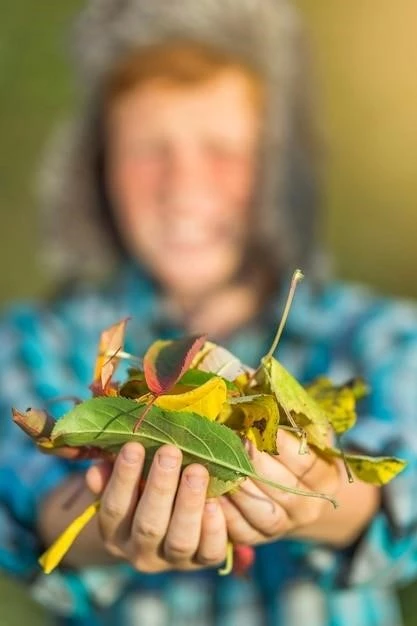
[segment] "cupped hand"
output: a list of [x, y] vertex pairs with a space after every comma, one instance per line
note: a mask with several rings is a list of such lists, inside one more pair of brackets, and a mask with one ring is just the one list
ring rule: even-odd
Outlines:
[[[238, 491], [221, 498], [222, 506], [226, 519], [229, 539], [234, 543], [253, 545], [274, 541], [285, 536], [291, 536], [299, 538], [316, 538], [316, 528], [324, 516], [329, 517], [334, 509], [332, 503], [325, 499], [299, 495], [279, 490], [259, 482], [247, 479]], [[279, 455], [275, 456], [258, 451], [255, 446], [249, 444], [249, 452], [253, 464], [258, 474], [282, 485], [310, 492], [320, 492], [332, 497], [337, 496], [343, 479], [343, 468], [338, 461], [328, 461], [311, 450], [305, 454], [300, 454], [300, 441], [293, 435], [281, 430], [278, 436]]]
[[218, 500], [206, 498], [209, 475], [203, 466], [196, 464], [189, 465], [181, 472], [182, 451], [171, 445], [162, 446], [155, 455], [145, 483], [142, 478], [145, 454], [144, 447], [134, 441], [124, 445], [114, 464], [104, 463], [92, 466], [86, 474], [87, 486], [96, 494], [102, 494], [98, 518], [100, 530], [105, 547], [110, 554], [129, 562], [138, 570], [144, 572], [160, 572], [170, 570], [190, 570], [217, 565], [225, 559], [227, 540], [225, 516]]

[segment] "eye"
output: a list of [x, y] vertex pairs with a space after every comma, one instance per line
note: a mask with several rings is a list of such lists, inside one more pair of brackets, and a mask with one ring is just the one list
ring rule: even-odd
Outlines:
[[229, 176], [245, 171], [250, 161], [247, 151], [241, 147], [238, 147], [234, 145], [216, 143], [207, 146], [207, 158], [209, 165], [217, 175], [225, 175]]
[[131, 143], [128, 147], [127, 154], [128, 152], [129, 157], [138, 160], [160, 159], [166, 155], [166, 147], [161, 141], [153, 140], [139, 140]]
[[224, 162], [230, 162], [238, 160], [240, 157], [239, 151], [235, 148], [230, 146], [219, 144], [209, 144], [207, 147], [207, 152], [210, 157], [213, 161]]

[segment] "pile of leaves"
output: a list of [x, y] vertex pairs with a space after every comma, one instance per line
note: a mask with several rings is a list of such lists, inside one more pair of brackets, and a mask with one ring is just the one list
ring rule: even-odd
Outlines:
[[[299, 454], [305, 454], [310, 449], [329, 459], [343, 458], [349, 480], [353, 480], [352, 473], [364, 481], [379, 485], [386, 483], [405, 467], [405, 462], [389, 457], [374, 458], [345, 452], [330, 443], [354, 425], [356, 420], [356, 402], [367, 393], [367, 387], [361, 379], [353, 380], [342, 386], [335, 386], [323, 376], [304, 388], [273, 356], [288, 313], [296, 283], [302, 275], [296, 272], [281, 323], [271, 349], [254, 372], [224, 348], [206, 340], [206, 336], [193, 336], [174, 341], [157, 341], [151, 345], [142, 360], [124, 352], [123, 346], [127, 320], [123, 320], [106, 329], [101, 335], [91, 391], [93, 397], [76, 405], [56, 422], [45, 410], [12, 411], [14, 420], [36, 443], [42, 451], [73, 459], [100, 458], [114, 459], [123, 444], [129, 441], [138, 441], [145, 447], [147, 468], [159, 446], [169, 443], [181, 448], [184, 466], [196, 462], [203, 464], [210, 473], [208, 496], [216, 496], [235, 490], [248, 477], [277, 488], [304, 496], [324, 498], [337, 505], [329, 495], [292, 488], [273, 482], [256, 473], [244, 444], [248, 438], [260, 450], [273, 455], [279, 454], [277, 433], [279, 429], [286, 429], [300, 439]], [[81, 530], [99, 508], [98, 500], [72, 523], [39, 560], [44, 570], [48, 574], [57, 566]], [[120, 360], [129, 358], [134, 364], [125, 380], [116, 383], [114, 375]], [[228, 573], [232, 567], [232, 546], [228, 547], [228, 562], [220, 573]], [[235, 556], [244, 555], [243, 548], [235, 547]]]

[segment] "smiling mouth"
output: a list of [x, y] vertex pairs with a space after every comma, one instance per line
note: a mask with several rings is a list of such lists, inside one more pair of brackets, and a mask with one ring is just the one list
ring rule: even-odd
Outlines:
[[188, 249], [212, 245], [216, 246], [221, 241], [225, 239], [226, 231], [224, 225], [214, 228], [212, 224], [206, 227], [187, 220], [187, 221], [176, 222], [171, 225], [167, 225], [164, 238], [167, 246]]

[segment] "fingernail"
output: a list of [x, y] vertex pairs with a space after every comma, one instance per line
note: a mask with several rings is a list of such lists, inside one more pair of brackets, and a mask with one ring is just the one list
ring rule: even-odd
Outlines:
[[129, 463], [136, 463], [140, 460], [141, 453], [140, 449], [138, 449], [136, 445], [128, 445], [130, 444], [123, 446], [122, 455], [124, 460]]
[[158, 454], [158, 461], [160, 466], [165, 469], [173, 469], [177, 467], [178, 463], [178, 457], [171, 455], [170, 455], [162, 453]]
[[192, 489], [196, 491], [201, 491], [205, 486], [207, 481], [205, 477], [200, 476], [191, 474], [192, 475], [186, 475], [186, 481], [187, 483], [191, 488]]
[[218, 504], [216, 500], [208, 500], [205, 505], [206, 510], [210, 513], [215, 513], [218, 507]]

